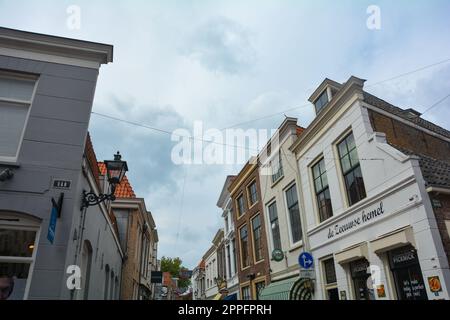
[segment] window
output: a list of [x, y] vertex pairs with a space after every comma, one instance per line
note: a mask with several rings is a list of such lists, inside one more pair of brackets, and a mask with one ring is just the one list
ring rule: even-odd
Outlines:
[[236, 273], [237, 269], [236, 248], [236, 242], [234, 238], [232, 241], [233, 263], [233, 276]]
[[226, 246], [227, 262], [228, 274], [228, 278], [231, 278], [232, 277], [231, 262], [231, 258], [230, 245], [228, 245]]
[[242, 287], [241, 292], [242, 290], [242, 300], [251, 300], [250, 289], [250, 287], [248, 286], [244, 286], [246, 287]]
[[248, 242], [248, 232], [247, 225], [244, 225], [240, 230], [240, 236], [241, 256], [241, 268], [244, 268], [249, 266], [249, 261]]
[[274, 183], [280, 179], [283, 175], [283, 170], [281, 156], [281, 151], [279, 151], [278, 154], [278, 156], [273, 159], [270, 163], [272, 171], [272, 183]]
[[269, 218], [271, 230], [273, 249], [282, 249], [281, 244], [280, 232], [279, 225], [276, 202], [274, 202], [268, 206]]
[[244, 201], [243, 195], [240, 195], [237, 199], [237, 209], [238, 217], [240, 217], [245, 212]]
[[79, 297], [84, 300], [88, 300], [89, 294], [90, 275], [91, 271], [92, 257], [92, 247], [90, 242], [86, 240], [84, 242], [81, 261], [82, 259], [82, 268], [81, 266], [82, 274], [82, 290]]
[[329, 99], [328, 94], [326, 89], [319, 97], [316, 101], [315, 104], [316, 114], [319, 114], [320, 112], [326, 105], [329, 101]]
[[20, 147], [28, 116], [33, 94], [36, 81], [35, 77], [18, 75], [4, 72], [0, 72], [0, 155], [0, 159], [8, 161], [16, 161]]
[[229, 229], [229, 224], [228, 213], [224, 218], [225, 230], [225, 234], [227, 234]]
[[22, 300], [27, 299], [29, 282], [31, 281], [30, 275], [35, 257], [35, 249], [37, 245], [39, 222], [14, 214], [8, 214], [0, 212], [2, 218], [0, 221], [0, 300]]
[[325, 283], [325, 290], [327, 295], [326, 298], [328, 300], [339, 300], [337, 285], [336, 275], [335, 270], [334, 260], [335, 259], [332, 258], [325, 260], [322, 262], [324, 278], [325, 278], [324, 285]]
[[249, 198], [250, 206], [254, 205], [258, 200], [258, 196], [257, 191], [256, 182], [253, 182], [248, 188], [248, 194]]
[[354, 138], [353, 133], [350, 133], [347, 137], [342, 140], [338, 145], [338, 150], [340, 159], [341, 167], [344, 178], [346, 188], [347, 196], [348, 201], [350, 206], [358, 202], [366, 197], [366, 193], [364, 184]]
[[259, 300], [260, 295], [262, 291], [265, 287], [265, 281], [263, 281], [255, 283], [255, 290], [256, 296], [256, 300]]
[[260, 216], [258, 213], [252, 220], [253, 241], [254, 249], [255, 261], [257, 262], [263, 259], [263, 251], [262, 240], [261, 225], [261, 221]]
[[321, 159], [317, 164], [313, 166], [312, 170], [315, 190], [317, 202], [319, 213], [320, 222], [325, 221], [333, 215], [332, 211], [332, 207], [331, 200], [328, 183], [326, 172], [324, 159]]
[[286, 191], [287, 208], [288, 208], [292, 238], [293, 243], [297, 243], [302, 239], [302, 235], [300, 215], [298, 200], [296, 186], [295, 184]]

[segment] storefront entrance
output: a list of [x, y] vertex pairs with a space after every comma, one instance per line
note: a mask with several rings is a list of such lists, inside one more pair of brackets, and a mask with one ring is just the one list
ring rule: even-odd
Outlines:
[[422, 275], [422, 273], [417, 256], [416, 250], [411, 246], [407, 246], [393, 250], [389, 252], [389, 258], [390, 266], [393, 276], [396, 288], [397, 296], [399, 300], [427, 300], [427, 295]]
[[355, 300], [369, 300], [373, 299], [370, 291], [367, 285], [367, 281], [370, 276], [368, 272], [369, 262], [365, 259], [361, 259], [350, 263], [350, 268], [351, 274], [354, 290]]

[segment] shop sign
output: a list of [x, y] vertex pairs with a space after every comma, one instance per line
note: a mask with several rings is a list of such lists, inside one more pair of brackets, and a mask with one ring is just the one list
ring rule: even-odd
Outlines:
[[309, 279], [315, 279], [315, 270], [313, 269], [300, 269], [300, 275], [299, 273], [300, 278]]
[[406, 249], [403, 249], [399, 251], [393, 251], [391, 254], [391, 262], [392, 268], [397, 268], [406, 266], [418, 263], [417, 255], [415, 250], [410, 247], [406, 247]]
[[385, 288], [383, 284], [382, 284], [378, 286], [377, 287], [377, 294], [379, 298], [385, 298], [386, 296]]
[[442, 292], [442, 288], [440, 280], [438, 276], [431, 276], [433, 277], [428, 277], [428, 282], [430, 289], [430, 291], [434, 293], [437, 297], [439, 294], [439, 292]]
[[337, 223], [333, 226], [328, 229], [328, 234], [327, 238], [331, 239], [339, 235], [339, 236], [368, 223], [372, 222], [375, 219], [381, 217], [385, 213], [382, 200], [378, 205], [378, 206], [373, 208], [368, 211], [364, 210], [357, 215], [354, 216], [350, 219], [348, 219], [341, 223]]

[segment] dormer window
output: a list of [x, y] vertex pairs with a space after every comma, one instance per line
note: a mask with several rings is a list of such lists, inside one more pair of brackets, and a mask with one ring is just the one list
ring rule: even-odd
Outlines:
[[329, 101], [329, 98], [327, 90], [325, 90], [314, 103], [316, 111], [316, 114], [319, 114], [320, 112], [326, 105]]

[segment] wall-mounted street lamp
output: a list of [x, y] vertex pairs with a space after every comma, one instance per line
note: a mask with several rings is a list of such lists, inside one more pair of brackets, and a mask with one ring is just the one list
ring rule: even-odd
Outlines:
[[83, 191], [83, 195], [82, 204], [81, 210], [82, 210], [90, 206], [97, 205], [107, 200], [114, 201], [115, 199], [115, 191], [116, 187], [122, 180], [126, 172], [128, 171], [127, 162], [121, 160], [121, 156], [119, 150], [114, 156], [114, 160], [104, 160], [107, 172], [107, 179], [110, 186], [110, 194], [101, 194], [97, 196], [96, 193]]

